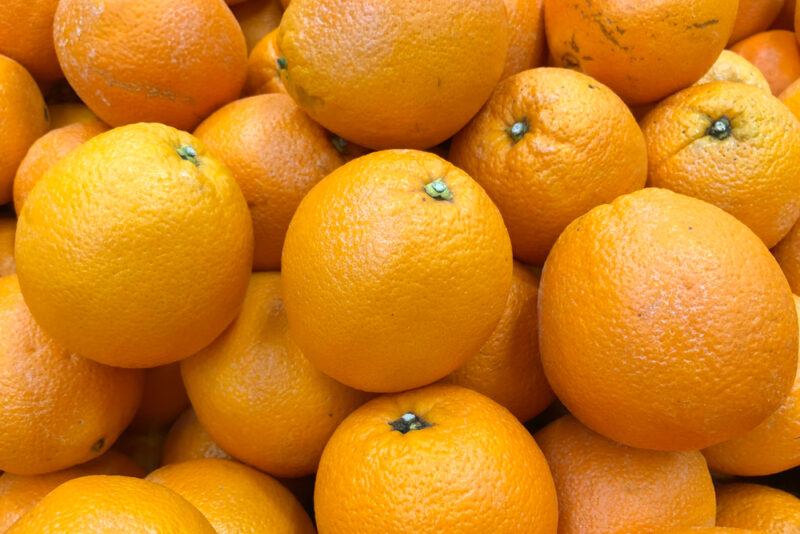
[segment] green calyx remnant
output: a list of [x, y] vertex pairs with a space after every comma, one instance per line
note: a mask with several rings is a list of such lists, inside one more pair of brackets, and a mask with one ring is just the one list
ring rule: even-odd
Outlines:
[[183, 145], [176, 150], [176, 151], [182, 159], [190, 162], [196, 166], [200, 166], [199, 165], [198, 155], [196, 151], [192, 146], [188, 145]]
[[719, 140], [723, 140], [729, 137], [732, 133], [732, 127], [730, 119], [726, 116], [723, 116], [713, 122], [706, 132], [706, 134]]
[[348, 142], [340, 136], [335, 135], [331, 137], [331, 141], [336, 150], [343, 155], [345, 153], [347, 148]]
[[529, 130], [529, 125], [527, 119], [521, 119], [513, 124], [511, 127], [506, 130], [508, 134], [511, 138], [514, 144], [515, 143], [519, 142]]
[[425, 192], [431, 197], [437, 200], [446, 200], [448, 201], [453, 199], [453, 195], [446, 183], [441, 179], [437, 179], [427, 184], [424, 188]]
[[286, 69], [288, 65], [287, 61], [285, 57], [282, 56], [277, 58], [276, 62], [279, 69], [282, 70]]
[[431, 427], [433, 425], [417, 415], [411, 412], [407, 412], [399, 418], [388, 423], [394, 431], [399, 431], [402, 435], [412, 431], [420, 430]]

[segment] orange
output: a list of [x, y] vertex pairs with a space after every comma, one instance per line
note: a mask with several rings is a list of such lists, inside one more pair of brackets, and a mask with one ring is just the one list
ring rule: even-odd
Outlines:
[[721, 526], [761, 530], [771, 533], [783, 533], [787, 534], [796, 533], [800, 527], [800, 499], [786, 492], [765, 486], [753, 484], [738, 483], [721, 485], [717, 489], [717, 525]]
[[285, 304], [292, 336], [305, 355], [321, 370], [346, 385], [370, 392], [402, 391], [437, 381], [458, 368], [488, 340], [503, 312], [511, 284], [512, 272], [511, 245], [500, 213], [482, 188], [461, 169], [430, 153], [411, 150], [392, 150], [373, 153], [347, 163], [318, 183], [300, 203], [287, 233], [282, 259]]
[[768, 92], [771, 91], [769, 83], [759, 69], [743, 57], [729, 50], [723, 50], [717, 60], [705, 75], [698, 80], [694, 85], [698, 85], [720, 81], [727, 81], [744, 83], [758, 88]]
[[315, 509], [319, 531], [332, 534], [362, 532], [463, 533], [555, 533], [558, 515], [555, 488], [544, 457], [530, 434], [508, 411], [478, 393], [452, 385], [435, 385], [422, 389], [376, 398], [352, 413], [337, 429], [324, 451], [315, 484]]
[[738, 10], [736, 20], [728, 43], [731, 44], [739, 42], [744, 38], [768, 29], [772, 24], [781, 12], [784, 6], [784, 0], [739, 0]]
[[7, 57], [0, 55], [0, 206], [12, 200], [12, 184], [16, 170], [31, 145], [48, 130], [49, 117], [46, 105], [35, 81], [22, 66]]
[[263, 37], [278, 27], [283, 13], [283, 8], [279, 0], [248, 0], [232, 8], [233, 13], [239, 23], [244, 35], [249, 53]]
[[511, 290], [508, 296], [505, 309], [496, 328], [479, 352], [473, 355], [458, 369], [446, 377], [444, 381], [474, 390], [485, 395], [505, 407], [522, 422], [530, 420], [544, 410], [553, 401], [553, 395], [544, 375], [539, 354], [537, 324], [538, 279], [533, 272], [518, 262], [514, 262]]
[[696, 528], [686, 528], [671, 530], [663, 534], [767, 534], [763, 531], [759, 530], [741, 529], [722, 527], [698, 527]]
[[318, 371], [303, 355], [289, 336], [281, 291], [281, 276], [277, 273], [259, 273], [252, 276], [241, 314], [229, 329], [205, 350], [181, 363], [184, 381], [198, 419], [214, 441], [235, 458], [276, 476], [293, 477], [303, 476], [314, 472], [325, 444], [337, 426], [346, 416], [367, 399], [366, 394], [346, 387]]
[[9, 530], [8, 534], [52, 534], [68, 532], [128, 532], [157, 532], [161, 534], [214, 534], [215, 530], [197, 509], [176, 493], [158, 484], [131, 477], [94, 475], [67, 481], [47, 495]]
[[772, 30], [755, 34], [739, 42], [730, 49], [742, 56], [756, 66], [764, 75], [768, 81], [774, 95], [779, 95], [787, 86], [800, 77], [800, 51], [793, 32], [782, 30]]
[[27, 476], [8, 473], [0, 475], [0, 532], [4, 532], [23, 515], [51, 491], [66, 481], [91, 474], [123, 475], [136, 477], [145, 475], [140, 468], [128, 457], [112, 450], [90, 462], [68, 469], [47, 474]]
[[32, 145], [17, 169], [13, 185], [14, 207], [17, 213], [21, 212], [22, 207], [29, 193], [51, 167], [74, 149], [93, 137], [108, 130], [107, 126], [98, 120], [78, 122], [57, 129], [53, 129], [38, 139]]
[[278, 45], [286, 66], [281, 74], [288, 91], [305, 111], [323, 126], [344, 138], [370, 148], [427, 148], [441, 143], [462, 128], [486, 101], [503, 73], [508, 50], [510, 30], [504, 0], [428, 0], [422, 9], [414, 2], [387, 2], [380, 0], [355, 0], [342, 9], [340, 0], [296, 0], [285, 12], [279, 28]]
[[27, 199], [19, 219], [16, 240], [17, 270], [25, 299], [42, 328], [69, 349], [100, 362], [123, 367], [152, 367], [180, 360], [208, 345], [236, 316], [244, 296], [252, 262], [252, 225], [245, 200], [230, 171], [208, 152], [198, 138], [159, 124], [140, 124], [114, 129], [91, 139], [65, 157], [49, 171]]
[[[768, 475], [784, 471], [800, 465], [800, 390], [800, 368], [790, 393], [779, 408], [756, 428], [741, 436], [714, 446], [703, 451], [711, 468], [718, 472], [748, 476]], [[800, 315], [800, 297], [794, 296], [795, 306]]]
[[665, 452], [636, 449], [610, 441], [588, 429], [571, 416], [565, 416], [549, 424], [534, 436], [546, 458], [554, 479], [559, 503], [559, 534], [571, 534], [589, 532], [660, 532], [679, 527], [710, 526], [715, 522], [715, 498], [714, 487], [705, 461], [699, 452]]
[[800, 118], [800, 78], [793, 82], [785, 89], [780, 93], [779, 98], [792, 112], [797, 118]]
[[163, 447], [162, 464], [167, 465], [196, 459], [209, 458], [231, 459], [229, 455], [222, 450], [212, 439], [200, 424], [193, 410], [189, 408], [178, 418], [170, 429]]
[[348, 160], [338, 151], [329, 134], [311, 119], [286, 95], [270, 94], [256, 96], [236, 101], [222, 108], [199, 125], [195, 134], [233, 173], [243, 192], [249, 206], [253, 224], [254, 243], [253, 268], [257, 270], [278, 270], [286, 231], [293, 215], [301, 200], [316, 183]]
[[56, 129], [78, 122], [91, 122], [98, 120], [96, 115], [87, 107], [81, 103], [69, 103], [64, 103], [50, 104], [48, 108], [50, 117], [50, 129]]
[[778, 243], [789, 231], [800, 216], [800, 123], [778, 99], [763, 91], [745, 84], [728, 82], [718, 82], [689, 88], [676, 94], [659, 104], [641, 123], [647, 142], [649, 168], [648, 185], [665, 188], [709, 202], [727, 211], [745, 224], [770, 247]]
[[798, 325], [793, 298], [785, 278], [762, 242], [746, 227], [724, 211], [702, 201], [657, 188], [647, 188], [596, 208], [572, 223], [559, 238], [543, 269], [539, 297], [540, 350], [545, 373], [556, 395], [579, 420], [598, 433], [630, 446], [662, 450], [690, 450], [709, 446], [751, 431], [780, 406], [792, 387], [797, 365]]
[[251, 468], [232, 461], [220, 459], [200, 459], [163, 467], [148, 475], [147, 480], [160, 484], [178, 493], [202, 512], [219, 534], [259, 534], [263, 533], [280, 534], [314, 534], [315, 530], [309, 517], [295, 497], [275, 479]]
[[131, 458], [145, 473], [149, 473], [161, 465], [161, 453], [166, 435], [165, 431], [158, 429], [139, 430], [129, 427], [119, 438], [114, 445], [114, 449]]
[[143, 385], [143, 375], [140, 371], [111, 368], [77, 356], [56, 344], [38, 327], [23, 301], [16, 274], [0, 278], [0, 398], [4, 399], [0, 407], [0, 470], [23, 475], [41, 474], [62, 469], [91, 460], [109, 448], [131, 420], [139, 404]]
[[515, 257], [526, 262], [541, 265], [558, 236], [570, 222], [593, 207], [643, 187], [647, 176], [647, 163], [644, 137], [629, 109], [611, 90], [586, 75], [564, 69], [542, 68], [523, 72], [501, 83], [487, 104], [468, 126], [455, 137], [450, 152], [450, 159], [479, 182], [498, 206], [509, 229]]
[[220, 0], [117, 0], [99, 4], [94, 0], [61, 0], [55, 15], [54, 32], [58, 57], [67, 79], [84, 102], [105, 122], [114, 126], [138, 122], [160, 122], [182, 129], [190, 129], [218, 107], [238, 97], [246, 76], [247, 47], [242, 31], [230, 10]]
[[544, 34], [544, 0], [505, 0], [510, 30], [510, 41], [504, 69], [501, 79], [541, 65], [544, 61], [546, 38]]
[[16, 224], [16, 219], [9, 217], [0, 217], [0, 276], [4, 276], [15, 272], [14, 247]]
[[250, 54], [248, 61], [247, 79], [244, 90], [245, 94], [250, 95], [273, 93], [287, 93], [286, 87], [281, 79], [281, 73], [285, 60], [278, 49], [277, 41], [278, 31], [277, 29], [269, 33], [259, 41]]
[[773, 249], [773, 253], [780, 266], [794, 293], [800, 294], [800, 222], [798, 222], [790, 231], [782, 241]]
[[22, 64], [39, 82], [51, 82], [63, 77], [55, 52], [52, 29], [54, 14], [59, 0], [3, 0], [3, 8], [0, 12], [0, 53], [13, 59]]
[[598, 0], [591, 2], [569, 2], [561, 0], [545, 0], [545, 19], [548, 44], [556, 66], [580, 70], [607, 85], [630, 105], [641, 105], [657, 101], [695, 82], [710, 68], [726, 45], [734, 25], [738, 0], [641, 0], [633, 3], [628, 0]]
[[174, 363], [169, 365], [146, 369], [145, 374], [144, 387], [141, 404], [132, 422], [132, 427], [139, 430], [162, 429], [171, 425], [190, 403], [182, 380], [179, 363]]

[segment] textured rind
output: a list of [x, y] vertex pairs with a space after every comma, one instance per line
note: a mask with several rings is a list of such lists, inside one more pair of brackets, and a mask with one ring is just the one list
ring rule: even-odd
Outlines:
[[721, 485], [717, 487], [717, 526], [756, 529], [767, 533], [790, 534], [796, 532], [800, 523], [800, 499], [789, 493], [773, 488], [755, 484], [739, 483]]

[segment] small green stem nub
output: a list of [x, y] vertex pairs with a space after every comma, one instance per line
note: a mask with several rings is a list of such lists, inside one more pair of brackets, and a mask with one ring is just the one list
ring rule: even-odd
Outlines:
[[190, 162], [196, 166], [199, 166], [199, 161], [197, 157], [198, 155], [196, 151], [192, 146], [188, 145], [183, 145], [176, 150], [176, 151], [182, 159]]
[[511, 127], [506, 130], [508, 134], [511, 138], [513, 143], [519, 142], [529, 130], [529, 125], [527, 119], [521, 119], [513, 124]]
[[287, 61], [285, 57], [282, 56], [277, 58], [276, 62], [279, 69], [282, 70], [286, 69], [288, 65]]
[[713, 122], [706, 132], [709, 136], [713, 137], [719, 140], [723, 140], [729, 137], [732, 133], [732, 127], [730, 119], [726, 116], [723, 116]]
[[331, 141], [336, 150], [343, 155], [347, 149], [348, 142], [340, 136], [335, 135], [331, 137]]
[[418, 415], [411, 412], [407, 412], [396, 420], [389, 423], [393, 430], [400, 432], [401, 434], [405, 434], [411, 431], [421, 430], [432, 426], [432, 424], [428, 422]]
[[431, 197], [437, 200], [446, 200], [448, 201], [453, 199], [453, 195], [446, 183], [441, 179], [437, 179], [427, 184], [424, 188], [425, 192]]

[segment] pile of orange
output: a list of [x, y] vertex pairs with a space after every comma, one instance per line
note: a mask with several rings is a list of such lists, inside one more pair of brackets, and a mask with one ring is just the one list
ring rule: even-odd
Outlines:
[[800, 533], [800, 13], [794, 0], [182, 0], [4, 0], [0, 6], [0, 533], [544, 534]]

